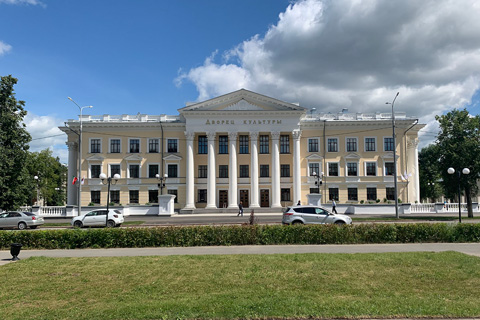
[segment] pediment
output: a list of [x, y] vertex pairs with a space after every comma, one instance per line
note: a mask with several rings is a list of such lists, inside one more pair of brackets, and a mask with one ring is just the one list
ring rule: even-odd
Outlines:
[[124, 158], [125, 161], [142, 161], [143, 159], [142, 157], [136, 154], [131, 154], [133, 155], [130, 155]]
[[317, 154], [312, 154], [306, 157], [305, 158], [305, 159], [310, 160], [322, 160], [323, 158], [323, 157]]
[[183, 158], [177, 155], [167, 155], [169, 156], [165, 156], [163, 159], [167, 161], [178, 161], [183, 159]]
[[105, 158], [100, 155], [96, 154], [94, 155], [93, 155], [90, 157], [86, 158], [87, 161], [103, 161]]
[[243, 89], [205, 101], [192, 104], [183, 108], [177, 110], [182, 113], [205, 111], [223, 111], [227, 112], [238, 111], [294, 111], [304, 112], [308, 109], [299, 106], [295, 104], [286, 102], [263, 95]]
[[360, 159], [361, 157], [356, 153], [350, 153], [345, 156], [343, 157], [346, 159]]

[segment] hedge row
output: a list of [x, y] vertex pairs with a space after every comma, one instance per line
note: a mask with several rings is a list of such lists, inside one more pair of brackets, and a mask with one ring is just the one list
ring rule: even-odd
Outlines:
[[94, 248], [145, 247], [204, 246], [255, 245], [302, 244], [353, 244], [386, 243], [441, 242], [480, 242], [480, 224], [450, 224], [440, 223], [432, 224], [362, 224], [345, 226], [325, 225], [292, 226], [272, 225], [232, 226], [196, 226], [174, 227], [139, 228], [77, 229], [47, 230], [29, 231], [0, 231], [0, 249], [9, 249], [11, 243], [21, 243], [24, 249], [61, 249]]

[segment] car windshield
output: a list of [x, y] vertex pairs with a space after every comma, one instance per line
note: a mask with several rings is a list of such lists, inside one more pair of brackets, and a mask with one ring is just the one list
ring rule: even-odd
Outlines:
[[286, 207], [283, 212], [284, 212], [284, 213], [289, 211], [291, 208], [292, 207]]

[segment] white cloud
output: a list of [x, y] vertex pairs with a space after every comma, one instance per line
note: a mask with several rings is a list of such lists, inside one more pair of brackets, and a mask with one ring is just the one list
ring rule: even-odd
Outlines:
[[68, 155], [67, 148], [65, 143], [67, 139], [66, 135], [57, 127], [63, 125], [63, 120], [50, 116], [38, 116], [29, 112], [24, 120], [27, 130], [32, 137], [32, 141], [30, 143], [30, 152], [37, 152], [48, 148], [52, 150], [53, 156], [60, 158], [61, 163], [67, 163], [68, 159]]
[[314, 107], [321, 112], [337, 112], [346, 107], [352, 112], [363, 112], [389, 110], [384, 102], [392, 100], [397, 92], [401, 92], [394, 107], [398, 110], [419, 118], [421, 123], [430, 123], [435, 116], [455, 107], [459, 108], [470, 102], [474, 93], [480, 88], [480, 38], [476, 30], [480, 30], [480, 3], [475, 0], [426, 0], [422, 1], [406, 0], [401, 2], [381, 0], [362, 1], [352, 0], [300, 0], [291, 4], [279, 16], [278, 22], [269, 28], [264, 35], [256, 35], [221, 55], [226, 61], [215, 62], [216, 52], [205, 60], [203, 65], [181, 73], [176, 81], [191, 81], [197, 88], [200, 100], [244, 88], [291, 102], [300, 102], [303, 107]]
[[47, 6], [41, 1], [37, 0], [0, 0], [0, 4], [5, 3], [3, 4], [21, 5], [39, 5], [43, 7]]
[[10, 51], [12, 47], [12, 46], [8, 44], [1, 41], [0, 42], [0, 56]]

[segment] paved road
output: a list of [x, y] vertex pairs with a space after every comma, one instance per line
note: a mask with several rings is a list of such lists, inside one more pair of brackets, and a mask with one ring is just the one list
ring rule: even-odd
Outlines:
[[[222, 246], [200, 247], [169, 247], [147, 248], [125, 248], [103, 249], [85, 249], [63, 250], [22, 250], [19, 256], [22, 260], [34, 256], [59, 257], [105, 257], [128, 256], [156, 256], [179, 255], [212, 255], [235, 254], [269, 254], [320, 253], [373, 253], [396, 252], [415, 252], [426, 251], [431, 252], [456, 251], [480, 257], [480, 243], [419, 243], [415, 244], [379, 244], [357, 245], [282, 245], [248, 246]], [[8, 263], [11, 258], [10, 251], [0, 251], [0, 265]]]

